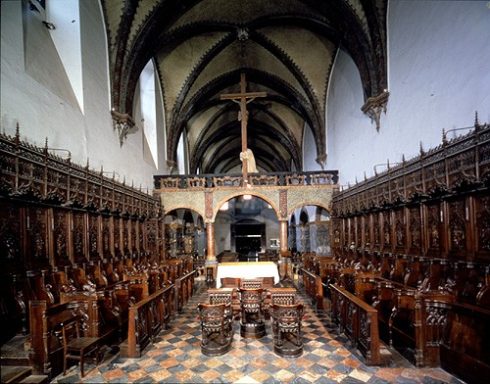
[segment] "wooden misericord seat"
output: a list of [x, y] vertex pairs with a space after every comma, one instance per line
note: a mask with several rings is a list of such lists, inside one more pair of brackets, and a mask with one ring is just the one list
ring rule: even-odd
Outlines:
[[263, 309], [263, 299], [264, 292], [261, 288], [253, 289], [240, 288], [239, 293], [241, 314], [240, 324], [241, 336], [247, 338], [260, 338], [266, 334]]
[[81, 377], [84, 377], [84, 362], [86, 357], [92, 357], [95, 361], [96, 366], [99, 362], [99, 346], [100, 338], [96, 337], [86, 337], [82, 336], [82, 316], [75, 316], [59, 324], [55, 333], [59, 338], [63, 348], [63, 371], [65, 376], [66, 374], [67, 364], [68, 360], [76, 360], [80, 362]]
[[304, 310], [303, 304], [298, 303], [290, 305], [272, 304], [272, 324], [273, 338], [274, 352], [283, 357], [297, 357], [301, 355], [303, 351], [303, 344], [301, 328], [301, 321], [303, 316]]
[[218, 356], [227, 353], [231, 348], [233, 336], [233, 326], [231, 304], [227, 303], [211, 304], [201, 303], [197, 305], [201, 324], [202, 337], [201, 344], [201, 351], [204, 355], [211, 356]]

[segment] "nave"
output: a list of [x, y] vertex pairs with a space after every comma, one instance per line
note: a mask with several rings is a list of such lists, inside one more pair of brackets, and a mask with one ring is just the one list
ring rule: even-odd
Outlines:
[[335, 327], [330, 323], [328, 314], [323, 311], [315, 311], [304, 292], [299, 292], [300, 299], [306, 305], [303, 323], [304, 352], [299, 358], [281, 358], [273, 352], [270, 324], [267, 321], [267, 335], [259, 339], [245, 339], [240, 336], [240, 326], [237, 320], [234, 325], [234, 337], [231, 351], [222, 356], [208, 357], [202, 354], [200, 349], [201, 335], [200, 325], [196, 309], [198, 302], [207, 302], [207, 288], [202, 279], [197, 279], [195, 294], [171, 322], [170, 329], [162, 332], [152, 345], [147, 348], [140, 359], [121, 359], [119, 355], [106, 352], [104, 361], [96, 367], [87, 363], [85, 377], [81, 380], [79, 368], [75, 365], [68, 370], [66, 376], [60, 375], [53, 379], [52, 383], [150, 383], [154, 382], [169, 383], [314, 383], [368, 383], [372, 384], [393, 383], [407, 384], [412, 383], [463, 383], [440, 368], [416, 368], [401, 357], [394, 357], [390, 367], [365, 366], [362, 356], [350, 352], [347, 338], [338, 334]]

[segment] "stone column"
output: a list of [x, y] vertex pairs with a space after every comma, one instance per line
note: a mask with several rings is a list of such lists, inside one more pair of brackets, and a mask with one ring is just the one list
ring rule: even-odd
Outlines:
[[279, 220], [280, 229], [279, 227], [280, 245], [280, 253], [279, 266], [278, 264], [279, 269], [279, 273], [282, 281], [285, 280], [290, 280], [291, 276], [290, 270], [291, 268], [291, 256], [288, 250], [288, 220]]
[[286, 220], [280, 220], [279, 223], [280, 229], [279, 227], [280, 245], [280, 254], [282, 255], [287, 254], [288, 250], [288, 221]]
[[214, 222], [207, 222], [206, 225], [206, 237], [207, 247], [206, 264], [212, 264], [216, 263], [215, 245], [214, 232]]
[[206, 282], [209, 287], [215, 287], [216, 274], [217, 270], [217, 265], [214, 234], [214, 222], [206, 222], [206, 234], [207, 252], [205, 264], [206, 274]]

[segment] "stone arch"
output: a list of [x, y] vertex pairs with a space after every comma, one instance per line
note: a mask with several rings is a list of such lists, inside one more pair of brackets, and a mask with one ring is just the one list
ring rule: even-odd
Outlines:
[[279, 213], [279, 209], [276, 203], [268, 197], [258, 192], [254, 191], [247, 191], [245, 192], [241, 191], [239, 192], [231, 193], [222, 198], [216, 202], [213, 206], [213, 218], [208, 221], [214, 222], [219, 211], [219, 209], [225, 202], [230, 200], [236, 197], [246, 195], [251, 195], [259, 198], [270, 204], [275, 214], [278, 219], [281, 217]]
[[182, 205], [179, 204], [175, 206], [164, 207], [164, 215], [168, 215], [172, 211], [180, 209], [189, 210], [194, 212], [201, 216], [203, 218], [205, 218], [205, 212], [200, 210], [200, 209], [195, 206], [182, 204]]
[[293, 216], [295, 212], [295, 210], [306, 206], [316, 206], [326, 210], [331, 216], [331, 209], [324, 204], [324, 203], [317, 201], [312, 201], [306, 200], [306, 201], [298, 203], [292, 206], [288, 206], [288, 214], [287, 216], [288, 218]]

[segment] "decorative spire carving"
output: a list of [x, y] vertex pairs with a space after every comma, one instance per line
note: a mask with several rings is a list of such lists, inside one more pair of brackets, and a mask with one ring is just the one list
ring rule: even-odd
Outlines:
[[129, 132], [135, 125], [134, 121], [130, 115], [126, 113], [120, 113], [113, 109], [111, 112], [113, 123], [114, 129], [118, 131], [120, 146], [122, 147], [124, 140], [126, 139]]
[[379, 132], [380, 126], [380, 120], [381, 112], [386, 113], [386, 108], [389, 96], [389, 91], [385, 90], [380, 94], [376, 96], [369, 97], [365, 103], [361, 108], [362, 112], [369, 116], [372, 119], [370, 120], [375, 122], [377, 131]]

